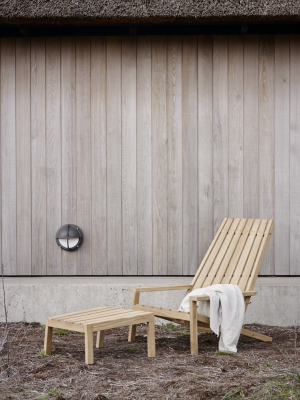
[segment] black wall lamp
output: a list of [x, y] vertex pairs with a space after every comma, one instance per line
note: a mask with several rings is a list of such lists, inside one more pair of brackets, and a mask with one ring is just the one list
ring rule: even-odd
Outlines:
[[83, 233], [81, 229], [77, 226], [72, 224], [68, 224], [64, 225], [60, 228], [59, 229], [56, 234], [56, 241], [58, 246], [67, 251], [72, 251], [76, 250], [82, 245], [83, 241]]

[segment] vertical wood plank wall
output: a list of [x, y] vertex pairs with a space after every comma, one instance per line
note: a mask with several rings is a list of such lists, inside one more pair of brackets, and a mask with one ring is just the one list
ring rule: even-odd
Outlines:
[[[0, 259], [6, 266], [5, 275], [193, 275], [224, 217], [275, 218], [275, 231], [261, 271], [261, 275], [300, 275], [300, 35], [269, 36], [198, 36], [17, 38], [2, 38], [0, 44], [0, 130], [0, 194]], [[65, 253], [54, 243], [57, 228], [66, 223], [78, 224], [84, 232], [84, 243], [78, 252]]]

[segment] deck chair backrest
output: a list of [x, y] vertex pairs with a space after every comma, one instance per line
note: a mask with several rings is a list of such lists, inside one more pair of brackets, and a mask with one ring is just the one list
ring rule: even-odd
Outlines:
[[202, 262], [192, 282], [193, 286], [192, 290], [216, 284], [234, 284], [239, 286], [242, 291], [249, 290], [253, 290], [274, 226], [274, 221], [272, 220], [225, 218]]

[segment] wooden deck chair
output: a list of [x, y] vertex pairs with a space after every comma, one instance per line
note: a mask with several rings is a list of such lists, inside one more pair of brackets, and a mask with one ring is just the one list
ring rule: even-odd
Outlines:
[[[258, 293], [253, 291], [260, 269], [274, 226], [274, 220], [225, 218], [222, 223], [197, 272], [191, 284], [147, 287], [134, 287], [129, 289], [133, 294], [132, 309], [143, 311], [152, 311], [154, 315], [173, 322], [182, 324], [190, 327], [191, 354], [198, 354], [198, 337], [197, 330], [210, 331], [208, 317], [197, 314], [197, 301], [209, 300], [209, 296], [205, 295], [190, 298], [190, 313], [139, 304], [140, 293], [145, 292], [175, 290], [187, 290], [186, 294], [197, 288], [207, 287], [214, 284], [235, 284], [239, 286], [244, 296], [245, 304], [245, 312], [252, 296]], [[241, 335], [255, 338], [264, 341], [272, 341], [271, 337], [246, 329], [242, 329]], [[129, 341], [135, 341], [136, 326], [132, 325], [129, 330]]]

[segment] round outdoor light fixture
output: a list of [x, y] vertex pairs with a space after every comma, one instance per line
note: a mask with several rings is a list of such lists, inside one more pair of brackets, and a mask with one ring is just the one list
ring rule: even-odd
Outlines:
[[83, 241], [83, 235], [82, 231], [78, 226], [71, 224], [66, 224], [61, 227], [57, 232], [56, 237], [56, 241], [58, 246], [67, 251], [72, 251], [76, 250], [82, 245]]

